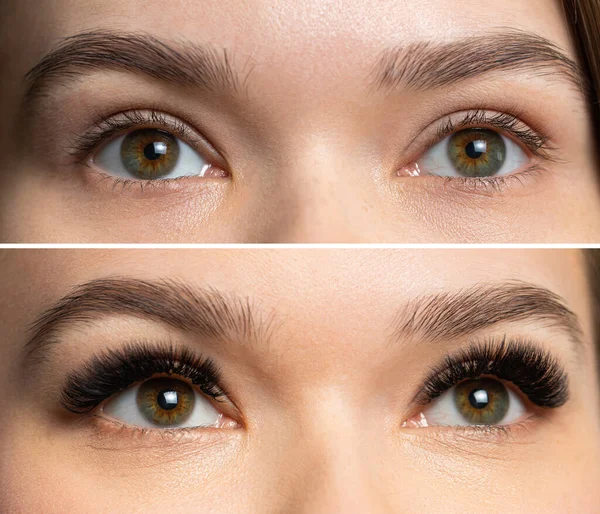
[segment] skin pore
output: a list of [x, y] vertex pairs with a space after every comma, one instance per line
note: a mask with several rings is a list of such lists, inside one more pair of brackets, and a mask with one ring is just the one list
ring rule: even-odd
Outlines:
[[[9, 0], [0, 6], [0, 40], [4, 60], [0, 76], [0, 142], [4, 151], [0, 174], [0, 241], [18, 242], [596, 242], [600, 234], [600, 200], [595, 146], [576, 56], [559, 1], [430, 0], [422, 2], [390, 0], [379, 2], [323, 0], [280, 2], [225, 0], [185, 1]], [[487, 139], [506, 159], [507, 173], [491, 177], [445, 177], [447, 157], [440, 144], [457, 132], [476, 128], [492, 130], [506, 139]], [[157, 162], [179, 142], [179, 178], [140, 180], [120, 170], [119, 138], [140, 129], [153, 129], [129, 140], [128, 163]], [[465, 148], [470, 140], [458, 137], [457, 149]], [[150, 177], [156, 168], [147, 165], [143, 176]]]
[[[0, 254], [4, 304], [0, 314], [3, 337], [0, 343], [0, 410], [4, 415], [0, 439], [1, 511], [115, 513], [126, 504], [129, 512], [351, 513], [418, 512], [594, 512], [600, 475], [599, 399], [590, 292], [582, 253], [568, 250], [133, 250], [6, 250]], [[200, 359], [210, 359], [222, 397], [209, 403], [222, 415], [216, 428], [140, 428], [122, 417], [124, 412], [137, 412], [136, 403], [118, 390], [132, 389], [123, 381], [114, 395], [95, 407], [94, 395], [116, 377], [122, 355], [137, 371], [164, 361], [171, 372], [199, 375]], [[467, 352], [488, 378], [515, 370], [527, 378], [520, 383], [515, 373], [507, 387], [523, 411], [510, 422], [485, 428], [437, 422], [445, 393], [428, 403], [420, 400], [449, 375], [447, 360]], [[516, 359], [488, 356], [503, 343], [519, 352]], [[168, 351], [176, 347], [178, 357], [169, 363]], [[180, 363], [194, 361], [193, 371], [183, 369]], [[541, 378], [534, 388], [531, 368]]]

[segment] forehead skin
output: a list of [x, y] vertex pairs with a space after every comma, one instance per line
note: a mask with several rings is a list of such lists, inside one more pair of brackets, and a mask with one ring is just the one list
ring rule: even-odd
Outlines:
[[[497, 512], [499, 504], [506, 512], [591, 512], [598, 475], [597, 394], [594, 373], [588, 293], [581, 257], [577, 252], [520, 250], [442, 251], [301, 250], [277, 251], [225, 250], [221, 251], [60, 250], [0, 253], [8, 308], [0, 313], [5, 333], [1, 347], [0, 385], [5, 393], [23, 380], [17, 372], [25, 325], [79, 282], [114, 275], [149, 279], [169, 277], [254, 297], [259, 311], [272, 311], [279, 317], [278, 330], [268, 345], [257, 343], [241, 350], [244, 362], [238, 365], [224, 353], [218, 354], [250, 419], [247, 439], [207, 448], [198, 443], [140, 449], [124, 435], [92, 445], [39, 417], [39, 405], [24, 412], [0, 402], [6, 420], [0, 442], [10, 506], [20, 498], [21, 512], [113, 512], [122, 504], [136, 506], [141, 513], [168, 509], [172, 512], [465, 512], [476, 504], [479, 511]], [[431, 346], [390, 345], [383, 336], [395, 307], [417, 295], [457, 289], [477, 283], [510, 279], [527, 280], [560, 294], [581, 320], [586, 343], [584, 364], [576, 364], [562, 337], [553, 345], [570, 371], [574, 397], [559, 421], [536, 428], [530, 439], [495, 445], [476, 440], [461, 450], [461, 442], [424, 437], [420, 444], [409, 444], [391, 425], [397, 424], [396, 400], [402, 410], [425, 373], [444, 356], [446, 343]], [[49, 383], [61, 383], [66, 372], [89, 358], [102, 330], [98, 329], [66, 331], [63, 350], [53, 355]], [[105, 334], [101, 344], [118, 346], [136, 324]], [[138, 327], [150, 338], [154, 329], [143, 322]], [[18, 397], [31, 398], [26, 387]], [[186, 344], [204, 344], [191, 337]]]
[[[70, 93], [63, 91], [53, 105], [52, 113], [66, 105], [78, 107], [61, 121], [65, 132], [78, 133], [80, 112], [94, 112], [98, 105], [138, 90], [140, 97], [157, 98], [200, 120], [203, 131], [218, 133], [218, 144], [230, 153], [243, 186], [207, 199], [202, 193], [172, 195], [164, 201], [138, 203], [129, 198], [87, 197], [69, 179], [59, 185], [41, 177], [44, 170], [27, 171], [37, 179], [19, 182], [21, 162], [5, 164], [4, 226], [12, 241], [78, 241], [355, 242], [466, 242], [596, 241], [600, 211], [588, 116], [582, 99], [570, 88], [537, 76], [546, 95], [531, 95], [527, 81], [518, 95], [519, 81], [496, 77], [465, 92], [461, 86], [445, 98], [402, 93], [396, 100], [368, 90], [373, 67], [385, 49], [418, 41], [442, 42], [506, 29], [527, 31], [549, 39], [572, 59], [576, 58], [558, 0], [521, 0], [339, 1], [276, 2], [227, 0], [185, 1], [11, 1], [3, 2], [2, 48], [10, 49], [2, 63], [0, 98], [5, 119], [15, 119], [21, 95], [21, 78], [62, 38], [88, 30], [107, 29], [149, 33], [169, 41], [185, 40], [227, 49], [246, 83], [247, 98], [239, 101], [203, 101], [203, 97], [155, 85], [151, 87], [140, 78], [121, 77], [117, 91], [111, 74], [101, 75]], [[553, 113], [566, 122], [552, 126], [555, 139], [569, 142], [569, 161], [538, 183], [493, 199], [486, 195], [455, 195], [440, 201], [436, 193], [396, 187], [387, 175], [406, 158], [401, 149], [424, 128], [453, 108], [475, 108], [468, 104], [475, 93], [481, 101], [492, 95], [501, 108], [507, 105], [543, 115], [565, 103], [565, 112]], [[13, 123], [4, 123], [0, 137], [11, 142]]]

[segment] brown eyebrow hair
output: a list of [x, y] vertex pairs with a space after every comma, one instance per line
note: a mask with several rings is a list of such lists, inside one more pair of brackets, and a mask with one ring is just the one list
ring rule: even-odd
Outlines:
[[185, 41], [177, 45], [168, 43], [152, 35], [144, 33], [123, 33], [107, 30], [95, 30], [76, 34], [65, 38], [24, 75], [28, 86], [24, 100], [28, 101], [41, 94], [52, 81], [65, 81], [94, 70], [103, 69], [116, 69], [138, 73], [187, 86], [193, 86], [209, 91], [222, 90], [238, 91], [241, 81], [232, 64], [232, 57], [226, 49], [218, 50], [214, 47]]
[[[213, 47], [187, 41], [177, 45], [170, 44], [152, 35], [143, 33], [124, 33], [108, 30], [96, 30], [79, 33], [65, 38], [24, 76], [27, 87], [24, 101], [29, 102], [39, 95], [53, 82], [63, 82], [97, 69], [113, 69], [129, 71], [188, 86], [198, 87], [211, 92], [222, 90], [237, 92], [246, 82], [253, 68], [246, 63], [244, 70], [245, 76], [242, 80], [232, 65], [232, 57], [226, 48], [219, 51]], [[488, 73], [502, 71], [528, 71], [545, 76], [555, 76], [564, 78], [587, 96], [589, 92], [589, 81], [576, 62], [567, 57], [556, 45], [539, 35], [514, 30], [502, 33], [471, 37], [447, 43], [419, 42], [384, 51], [373, 70], [372, 85], [377, 89], [394, 89], [401, 85], [418, 90], [434, 89]]]
[[29, 363], [41, 360], [42, 351], [58, 342], [61, 328], [71, 323], [83, 323], [97, 320], [101, 317], [113, 314], [133, 316], [163, 323], [198, 335], [218, 340], [229, 340], [235, 335], [250, 343], [257, 340], [268, 341], [273, 327], [271, 315], [263, 318], [257, 316], [248, 297], [241, 298], [208, 288], [192, 287], [184, 283], [172, 280], [151, 281], [119, 277], [93, 280], [78, 286], [43, 313], [30, 325], [31, 337], [25, 346], [25, 362]]
[[581, 348], [583, 333], [577, 315], [568, 308], [562, 298], [548, 289], [522, 281], [512, 281], [500, 284], [478, 284], [466, 289], [455, 292], [445, 292], [416, 298], [400, 311], [393, 324], [392, 329], [394, 341], [413, 337], [422, 343], [465, 336], [501, 323], [537, 320], [547, 326], [565, 331], [576, 344]]
[[[173, 280], [148, 281], [128, 278], [106, 278], [91, 281], [78, 286], [43, 313], [30, 326], [31, 336], [25, 347], [25, 363], [35, 363], [42, 359], [43, 350], [59, 342], [60, 329], [70, 323], [85, 323], [112, 314], [134, 316], [160, 322], [205, 337], [221, 340], [230, 340], [235, 333], [248, 341], [269, 341], [273, 331], [273, 315], [261, 319], [255, 314], [250, 299], [227, 295], [214, 289], [198, 288]], [[546, 325], [566, 331], [578, 345], [582, 344], [583, 333], [577, 317], [559, 296], [547, 289], [525, 282], [513, 281], [499, 284], [479, 284], [463, 290], [439, 293], [418, 297], [406, 304], [395, 319], [392, 327], [394, 340], [412, 338], [424, 343], [468, 335], [501, 323], [536, 320]]]
[[374, 89], [393, 89], [402, 86], [415, 90], [429, 90], [449, 85], [491, 72], [530, 72], [542, 76], [563, 78], [587, 96], [589, 92], [589, 85], [587, 77], [576, 62], [571, 59], [552, 42], [538, 35], [516, 30], [479, 36], [474, 36], [446, 43], [430, 42], [421, 42], [405, 45], [383, 52], [372, 73]]

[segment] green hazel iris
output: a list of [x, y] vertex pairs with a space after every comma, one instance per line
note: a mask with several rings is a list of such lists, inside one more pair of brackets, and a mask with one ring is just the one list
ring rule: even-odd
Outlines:
[[465, 129], [454, 134], [449, 138], [448, 149], [448, 156], [456, 170], [461, 175], [467, 177], [489, 177], [495, 175], [502, 167], [506, 158], [506, 146], [502, 137], [494, 131], [485, 129]]
[[125, 137], [122, 143], [120, 152], [122, 163], [129, 173], [136, 178], [151, 180], [170, 174], [177, 163], [179, 155], [179, 145], [175, 137], [168, 133], [157, 129], [141, 129], [132, 132]]
[[137, 403], [138, 407], [142, 413], [151, 423], [162, 426], [175, 426], [180, 424], [187, 420], [191, 413], [195, 402], [194, 390], [188, 384], [180, 380], [165, 378], [158, 378], [149, 380], [141, 384], [137, 396]]
[[468, 423], [475, 425], [494, 425], [500, 423], [507, 413], [509, 408], [509, 397], [507, 389], [500, 381], [488, 378], [473, 380], [468, 380], [457, 385], [455, 389], [454, 401], [459, 412]]

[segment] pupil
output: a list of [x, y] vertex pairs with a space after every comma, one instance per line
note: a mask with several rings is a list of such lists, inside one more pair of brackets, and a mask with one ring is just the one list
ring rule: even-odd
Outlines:
[[145, 146], [143, 152], [146, 159], [151, 160], [155, 160], [159, 158], [167, 153], [167, 147], [166, 143], [162, 142], [155, 142], [149, 144]]
[[178, 398], [178, 392], [171, 390], [164, 390], [159, 393], [157, 398], [157, 402], [161, 409], [166, 410], [171, 410], [177, 407], [178, 403], [179, 403]]
[[468, 157], [472, 159], [477, 159], [481, 157], [487, 150], [487, 146], [486, 141], [480, 140], [476, 140], [478, 141], [473, 141], [467, 144], [465, 151]]
[[481, 409], [485, 408], [489, 404], [489, 400], [487, 391], [483, 389], [476, 389], [471, 391], [468, 397], [469, 402], [473, 408], [477, 409]]

